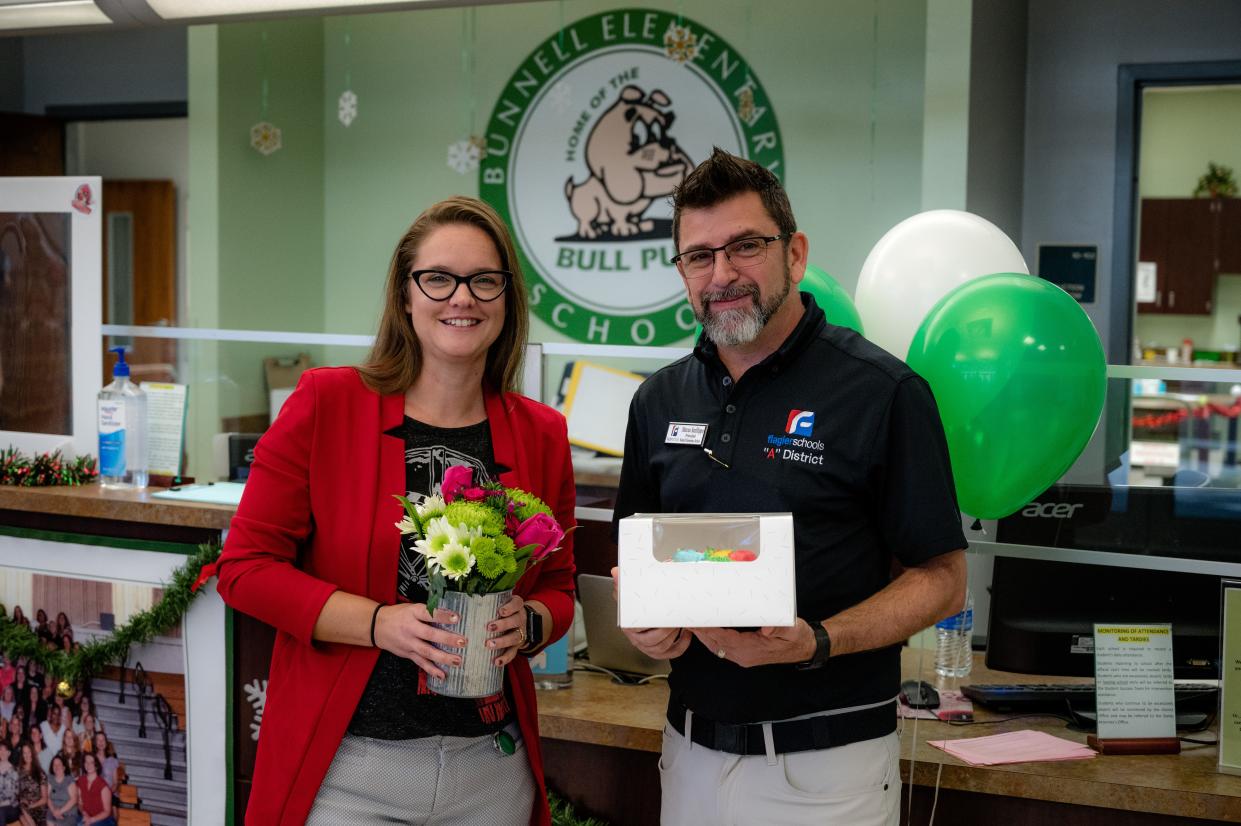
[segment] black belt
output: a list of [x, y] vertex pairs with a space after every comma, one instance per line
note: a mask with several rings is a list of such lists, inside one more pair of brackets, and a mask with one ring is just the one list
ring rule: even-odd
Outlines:
[[[897, 710], [894, 700], [878, 706], [859, 710], [770, 723], [775, 754], [832, 748], [884, 736], [895, 730]], [[762, 723], [740, 724], [718, 722], [694, 713], [691, 723], [691, 741], [707, 748], [739, 755], [761, 755], [766, 753]], [[684, 735], [685, 707], [672, 700], [667, 715], [668, 722], [680, 734]]]

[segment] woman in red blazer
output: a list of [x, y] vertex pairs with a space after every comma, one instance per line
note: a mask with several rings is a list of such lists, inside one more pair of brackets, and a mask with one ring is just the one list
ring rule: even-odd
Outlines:
[[[434, 625], [424, 606], [426, 578], [417, 554], [403, 551], [396, 526], [403, 512], [392, 494], [406, 493], [415, 501], [438, 491], [445, 467], [464, 464], [475, 468], [475, 478], [529, 490], [549, 504], [566, 531], [574, 522], [574, 486], [564, 419], [556, 411], [514, 393], [528, 324], [525, 288], [509, 232], [493, 209], [474, 198], [452, 198], [426, 210], [403, 236], [391, 261], [379, 333], [363, 367], [308, 370], [255, 450], [254, 464], [218, 566], [220, 593], [228, 604], [277, 628], [247, 824], [422, 822], [485, 824], [549, 824], [538, 737], [535, 692], [527, 658], [565, 633], [573, 617], [573, 565], [571, 542], [526, 573], [493, 624], [491, 640], [468, 640], [468, 646], [486, 645], [506, 668], [505, 693], [481, 700], [442, 698], [427, 691], [424, 678], [459, 656], [431, 644], [460, 645], [459, 637]], [[448, 612], [438, 608], [434, 620], [450, 623]]]

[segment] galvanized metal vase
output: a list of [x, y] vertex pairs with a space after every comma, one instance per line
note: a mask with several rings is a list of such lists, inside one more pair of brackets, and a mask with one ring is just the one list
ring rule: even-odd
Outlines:
[[[512, 590], [485, 594], [468, 594], [446, 590], [438, 606], [456, 614], [460, 620], [454, 624], [436, 624], [440, 628], [458, 633], [470, 641], [462, 654], [461, 666], [440, 665], [446, 676], [443, 680], [427, 675], [427, 687], [438, 695], [465, 698], [474, 698], [490, 696], [502, 692], [504, 669], [494, 664], [495, 650], [487, 648], [485, 644], [490, 635], [487, 625], [498, 617], [500, 608], [512, 598]], [[456, 652], [460, 650], [437, 644], [443, 650]]]

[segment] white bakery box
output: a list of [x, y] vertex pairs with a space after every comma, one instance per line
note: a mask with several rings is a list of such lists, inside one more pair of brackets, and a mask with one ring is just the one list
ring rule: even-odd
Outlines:
[[[618, 625], [628, 628], [677, 627], [750, 627], [794, 625], [796, 615], [795, 567], [792, 513], [712, 514], [638, 514], [620, 520], [618, 533], [619, 585]], [[730, 551], [731, 561], [690, 561], [710, 551]]]

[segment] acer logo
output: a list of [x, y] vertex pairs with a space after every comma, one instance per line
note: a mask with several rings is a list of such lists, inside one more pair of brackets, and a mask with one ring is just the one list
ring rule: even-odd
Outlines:
[[1064, 519], [1073, 517], [1079, 508], [1085, 507], [1082, 503], [1075, 504], [1065, 503], [1044, 503], [1032, 502], [1021, 511], [1021, 515], [1027, 517]]

